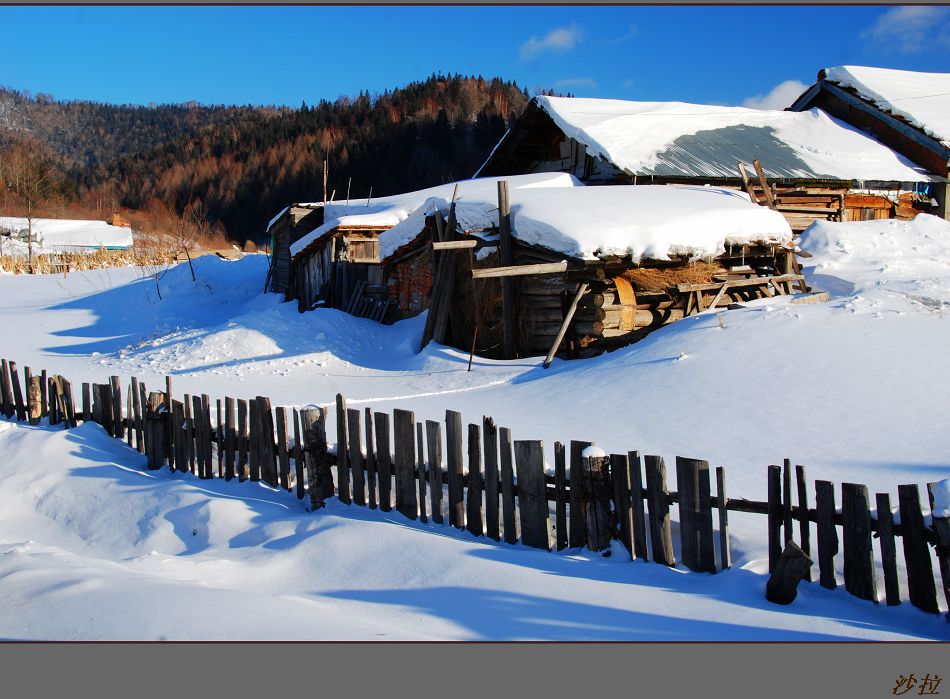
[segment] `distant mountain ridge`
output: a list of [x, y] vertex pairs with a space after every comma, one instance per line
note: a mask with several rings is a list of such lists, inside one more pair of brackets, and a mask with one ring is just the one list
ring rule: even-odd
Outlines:
[[143, 209], [158, 201], [179, 212], [192, 201], [201, 201], [211, 223], [221, 225], [234, 240], [260, 239], [268, 219], [287, 202], [320, 199], [323, 195], [323, 161], [328, 160], [328, 195], [335, 192], [335, 198], [378, 196], [416, 189], [471, 176], [530, 98], [513, 82], [496, 78], [432, 75], [428, 79], [373, 96], [367, 92], [299, 108], [184, 104], [148, 106], [113, 105], [84, 101], [66, 101], [0, 88], [0, 138], [23, 132], [44, 144], [65, 175], [76, 198], [88, 205], [97, 201], [114, 201], [126, 208]]

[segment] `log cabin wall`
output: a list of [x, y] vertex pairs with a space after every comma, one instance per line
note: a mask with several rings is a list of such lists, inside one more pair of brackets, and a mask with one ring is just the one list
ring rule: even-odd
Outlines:
[[291, 281], [291, 260], [290, 246], [304, 235], [322, 224], [323, 214], [322, 208], [313, 208], [297, 206], [291, 206], [271, 228], [273, 256], [270, 286], [268, 290], [279, 293], [286, 293]]

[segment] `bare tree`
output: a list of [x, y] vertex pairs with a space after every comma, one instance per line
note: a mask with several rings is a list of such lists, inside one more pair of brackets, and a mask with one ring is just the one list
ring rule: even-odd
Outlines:
[[207, 214], [203, 204], [200, 200], [196, 199], [190, 202], [176, 221], [173, 233], [174, 246], [176, 255], [184, 253], [187, 259], [193, 280], [196, 281], [196, 276], [191, 256], [190, 251], [196, 247], [198, 241], [206, 239], [210, 231], [210, 225], [207, 220]]
[[17, 204], [16, 208], [23, 214], [27, 221], [28, 231], [28, 265], [30, 273], [33, 273], [33, 223], [39, 209], [48, 206], [59, 190], [59, 181], [53, 164], [45, 154], [40, 144], [32, 143], [21, 135], [3, 154], [3, 164], [0, 172], [5, 190]]

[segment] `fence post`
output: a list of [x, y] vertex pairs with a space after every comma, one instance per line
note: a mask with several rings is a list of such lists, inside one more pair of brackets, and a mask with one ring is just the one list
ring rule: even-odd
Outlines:
[[392, 457], [390, 435], [390, 422], [388, 413], [378, 412], [374, 415], [376, 444], [375, 453], [377, 465], [379, 484], [379, 497], [380, 509], [384, 512], [392, 511]]
[[336, 430], [337, 442], [336, 446], [337, 490], [338, 499], [345, 504], [351, 504], [350, 483], [350, 477], [348, 465], [348, 453], [347, 434], [348, 434], [346, 401], [340, 393], [336, 395]]
[[731, 547], [729, 535], [728, 514], [728, 499], [726, 489], [724, 468], [720, 466], [716, 468], [719, 524], [720, 534], [720, 564], [722, 571], [731, 568]]
[[483, 422], [484, 455], [485, 469], [485, 523], [487, 536], [496, 541], [500, 540], [498, 449], [497, 430], [493, 418], [485, 416]]
[[322, 407], [315, 409], [305, 409], [301, 411], [301, 424], [303, 435], [305, 459], [307, 464], [309, 493], [312, 511], [324, 507], [326, 497], [332, 496], [333, 492], [332, 472], [330, 470], [326, 430], [327, 416], [327, 409]]
[[567, 490], [566, 467], [566, 453], [565, 446], [560, 442], [555, 442], [554, 448], [555, 452], [555, 530], [556, 550], [560, 551], [568, 547], [567, 516]]
[[543, 461], [543, 446], [541, 441], [519, 441], [514, 442], [514, 450], [518, 481], [518, 507], [521, 526], [521, 541], [527, 546], [550, 550], [549, 509], [547, 500]]
[[672, 541], [669, 511], [669, 494], [666, 478], [666, 469], [663, 457], [648, 455], [644, 457], [647, 489], [647, 497], [653, 560], [671, 567], [675, 566], [675, 558], [672, 547]]
[[633, 538], [636, 556], [649, 561], [646, 534], [646, 518], [644, 505], [643, 482], [641, 467], [641, 460], [639, 451], [629, 451], [628, 455], [629, 471], [629, 480], [631, 495], [631, 502], [633, 521]]
[[[805, 467], [802, 465], [796, 465], [797, 492], [799, 511], [800, 547], [806, 556], [811, 557], [810, 538], [810, 525], [807, 490], [807, 482], [805, 472]], [[812, 580], [811, 569], [811, 565], [805, 570], [804, 579], [808, 581]]]
[[893, 518], [888, 493], [876, 493], [877, 527], [884, 579], [886, 600], [887, 606], [900, 605], [900, 597], [896, 558], [896, 549]]
[[430, 507], [433, 522], [440, 525], [444, 524], [444, 519], [442, 503], [443, 498], [442, 458], [441, 425], [438, 421], [426, 420], [427, 453], [427, 463], [429, 479]]
[[445, 418], [446, 426], [446, 448], [449, 522], [451, 526], [461, 529], [465, 526], [463, 468], [462, 441], [462, 425], [461, 414], [455, 411], [447, 410]]
[[716, 573], [714, 549], [709, 470], [708, 462], [701, 460], [676, 457], [677, 487], [679, 499], [681, 553], [683, 564], [692, 571]]
[[[612, 489], [609, 477], [607, 455], [601, 448], [592, 445], [582, 452], [585, 468], [581, 481], [581, 490], [583, 494], [583, 507], [585, 515], [587, 546], [591, 551], [601, 551], [609, 548], [614, 529], [614, 519], [610, 510], [610, 502]], [[519, 476], [519, 501], [521, 492]]]
[[419, 518], [421, 522], [427, 523], [428, 519], [426, 509], [426, 474], [425, 451], [425, 441], [422, 422], [417, 422], [415, 426], [416, 430], [416, 474], [418, 489], [418, 502]]
[[939, 613], [930, 551], [925, 536], [925, 528], [919, 500], [919, 490], [916, 484], [898, 485], [898, 493], [900, 509], [902, 541], [907, 572], [909, 598], [913, 606], [931, 613]]
[[[930, 505], [932, 513], [932, 528], [936, 536], [936, 551], [943, 587], [943, 591], [945, 600], [950, 608], [950, 518], [943, 516], [938, 516], [934, 510], [935, 506], [935, 490], [939, 484], [933, 482], [927, 484]], [[950, 611], [946, 619], [950, 620]]]
[[[293, 453], [295, 472], [295, 486], [296, 496], [298, 500], [303, 500], [306, 494], [305, 467], [305, 461], [302, 437], [300, 416], [297, 409], [293, 409], [294, 448]], [[226, 441], [232, 440], [230, 435], [233, 433], [233, 407], [227, 428], [228, 434]], [[233, 442], [229, 442], [229, 454], [233, 445]], [[231, 453], [232, 463], [233, 469], [233, 453]], [[228, 409], [226, 406], [226, 413]]]
[[517, 543], [519, 537], [517, 529], [514, 494], [514, 476], [511, 431], [507, 428], [499, 428], [500, 452], [500, 469], [504, 542], [512, 544]]
[[23, 395], [16, 363], [11, 361], [10, 364], [10, 375], [12, 386], [17, 421], [22, 422], [26, 422], [26, 409], [23, 398]]
[[466, 529], [476, 537], [483, 536], [483, 525], [481, 511], [482, 490], [481, 485], [481, 438], [480, 429], [477, 424], [470, 424], [468, 428], [468, 469], [466, 507]]
[[614, 512], [619, 526], [617, 534], [627, 550], [631, 560], [635, 560], [636, 556], [632, 536], [633, 531], [632, 520], [628, 457], [624, 454], [611, 454], [609, 458], [609, 477], [612, 484], [613, 492]]
[[834, 558], [840, 548], [834, 520], [835, 510], [835, 503], [834, 484], [829, 481], [815, 481], [816, 499], [816, 523], [818, 550], [820, 583], [825, 588], [833, 590], [837, 587]]
[[781, 535], [781, 530], [783, 522], [782, 512], [781, 467], [771, 464], [768, 468], [768, 538], [769, 572], [774, 572], [775, 566], [784, 548]]
[[571, 548], [582, 548], [586, 542], [585, 509], [583, 503], [583, 495], [584, 489], [582, 484], [584, 473], [584, 461], [581, 455], [584, 449], [592, 444], [586, 441], [571, 440], [570, 445], [570, 471], [568, 475], [569, 483], [569, 544]]
[[361, 411], [357, 409], [347, 409], [346, 423], [347, 427], [347, 458], [348, 470], [352, 477], [352, 502], [357, 505], [362, 506], [366, 505], [361, 432]]
[[848, 592], [857, 597], [877, 602], [870, 520], [870, 510], [868, 492], [866, 486], [858, 484], [842, 483], [842, 525], [844, 556], [844, 567], [845, 587]]
[[415, 462], [415, 437], [414, 433], [415, 417], [412, 411], [396, 409], [394, 415], [395, 478], [396, 482], [396, 510], [408, 518], [415, 520], [417, 516], [416, 492], [414, 480]]
[[364, 415], [365, 433], [366, 470], [367, 478], [368, 502], [370, 509], [377, 509], [378, 505], [377, 494], [377, 467], [374, 446], [375, 442], [374, 435], [374, 423], [373, 412], [371, 408], [366, 407]]

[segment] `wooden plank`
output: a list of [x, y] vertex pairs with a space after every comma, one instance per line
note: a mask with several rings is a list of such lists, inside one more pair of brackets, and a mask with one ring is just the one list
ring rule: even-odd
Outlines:
[[452, 250], [473, 249], [479, 246], [479, 240], [472, 238], [464, 239], [445, 241], [440, 241], [431, 243], [432, 249], [437, 251]]
[[[808, 515], [808, 506], [807, 483], [804, 465], [796, 465], [797, 499], [798, 497], [798, 514], [800, 537], [800, 547], [805, 555], [811, 558], [810, 537], [810, 521]], [[804, 572], [805, 580], [812, 581], [811, 570], [811, 565]]]
[[408, 518], [414, 520], [417, 516], [416, 492], [414, 479], [415, 463], [415, 437], [414, 432], [415, 416], [412, 411], [397, 409], [393, 412], [394, 432], [396, 510]]
[[261, 455], [261, 451], [259, 445], [261, 426], [260, 411], [260, 403], [255, 399], [248, 400], [248, 473], [250, 481], [255, 482], [260, 481]]
[[[513, 281], [511, 277], [502, 277], [501, 286], [502, 294], [503, 358], [510, 359], [515, 358], [518, 344], [516, 333], [516, 301]], [[513, 261], [513, 249], [508, 182], [502, 180], [497, 182], [497, 190], [499, 225], [499, 261], [502, 266], [511, 266]]]
[[567, 514], [567, 498], [566, 455], [565, 446], [560, 442], [555, 442], [555, 532], [556, 550], [560, 551], [568, 547]]
[[425, 443], [423, 429], [423, 424], [420, 422], [416, 424], [416, 479], [418, 487], [418, 498], [419, 520], [424, 523], [428, 522], [426, 507], [426, 478], [425, 449]]
[[[942, 582], [944, 599], [950, 609], [950, 518], [943, 516], [939, 516], [935, 510], [935, 495], [934, 491], [938, 484], [930, 481], [927, 486], [932, 519], [931, 529], [936, 536], [935, 549]], [[950, 621], [950, 611], [946, 617]]]
[[427, 453], [427, 464], [429, 476], [429, 487], [432, 518], [435, 523], [440, 525], [444, 522], [442, 502], [443, 498], [441, 436], [441, 425], [438, 421], [426, 420]]
[[836, 508], [835, 503], [834, 485], [831, 481], [815, 481], [816, 501], [816, 523], [820, 584], [825, 588], [834, 590], [837, 586], [834, 559], [839, 549], [839, 541], [834, 521]]
[[276, 407], [275, 411], [278, 469], [278, 478], [280, 487], [287, 491], [291, 491], [290, 453], [288, 443], [287, 416], [285, 407]]
[[[82, 401], [83, 421], [92, 421], [91, 395], [90, 383], [82, 383], [81, 389], [82, 393]], [[140, 389], [140, 400], [142, 408], [144, 421], [144, 411], [146, 403], [144, 393], [144, 383]], [[28, 391], [30, 384], [29, 369], [27, 366], [26, 371], [25, 385]]]
[[375, 454], [377, 462], [379, 485], [379, 499], [380, 509], [386, 513], [392, 510], [392, 459], [390, 447], [390, 428], [389, 415], [384, 412], [378, 412], [374, 414], [376, 443]]
[[867, 486], [850, 483], [842, 483], [842, 529], [845, 587], [848, 592], [859, 598], [877, 602], [873, 552], [871, 541], [870, 508]]
[[[136, 450], [143, 454], [144, 452], [142, 421], [142, 406], [138, 381], [136, 376], [131, 379], [132, 415], [134, 426]], [[172, 454], [172, 462], [169, 466], [173, 466], [174, 457]]]
[[13, 361], [10, 362], [10, 377], [14, 403], [15, 412], [17, 421], [21, 422], [25, 422], [27, 418], [26, 413], [26, 405], [24, 398], [16, 363]]
[[503, 534], [504, 542], [512, 544], [517, 543], [518, 538], [515, 510], [514, 487], [514, 475], [511, 432], [509, 428], [499, 428], [500, 468], [502, 504], [502, 514]]
[[708, 461], [680, 457], [676, 457], [677, 489], [679, 500], [681, 555], [683, 565], [696, 572], [716, 573], [714, 546], [709, 473]]
[[566, 272], [568, 267], [567, 260], [554, 263], [543, 263], [524, 265], [515, 265], [494, 267], [478, 269], [472, 269], [472, 275], [473, 279], [499, 278], [507, 278], [534, 275], [559, 274]]
[[160, 413], [164, 400], [164, 394], [156, 391], [149, 394], [147, 406], [147, 418], [150, 425], [151, 440], [147, 465], [150, 470], [156, 470], [161, 468], [166, 459], [165, 448], [165, 424]]
[[909, 599], [912, 605], [926, 612], [939, 613], [930, 551], [926, 538], [926, 532], [920, 505], [918, 485], [914, 484], [898, 486], [898, 494], [901, 524], [901, 533], [907, 577]]
[[550, 550], [549, 514], [544, 473], [543, 450], [542, 441], [514, 441], [514, 449], [518, 483], [518, 505], [522, 542], [525, 546]]
[[326, 426], [328, 416], [326, 408], [315, 408], [302, 409], [300, 416], [303, 444], [304, 459], [307, 469], [308, 489], [311, 511], [319, 509], [325, 506], [325, 499], [333, 495], [332, 475], [330, 471]]
[[[434, 320], [431, 338], [438, 342], [444, 342], [449, 313], [454, 301], [454, 292], [456, 280], [457, 256], [453, 253], [440, 253], [441, 261], [437, 273], [431, 296], [437, 301], [435, 308], [430, 308], [430, 314], [434, 313]], [[445, 234], [447, 239], [455, 236], [456, 224], [456, 205], [455, 198], [457, 190], [456, 184], [449, 213]]]
[[643, 494], [643, 480], [641, 466], [641, 460], [639, 451], [628, 451], [629, 479], [631, 495], [632, 522], [633, 530], [634, 552], [636, 556], [644, 560], [649, 560], [649, 555], [647, 547], [646, 528], [646, 517]]
[[[47, 372], [44, 368], [41, 373], [41, 393], [40, 397], [41, 403], [41, 417], [48, 417], [48, 408], [47, 393], [48, 379]], [[102, 426], [107, 427], [107, 431], [111, 436], [111, 421], [108, 426], [104, 425]]]
[[194, 428], [193, 434], [194, 446], [194, 451], [197, 469], [196, 475], [203, 480], [207, 478], [206, 472], [204, 438], [204, 424], [202, 404], [202, 397], [195, 394], [192, 398], [192, 417]]
[[772, 209], [776, 209], [776, 205], [774, 196], [769, 186], [763, 169], [759, 160], [755, 159], [752, 164], [757, 174], [767, 202], [768, 208]]
[[274, 487], [278, 487], [277, 456], [276, 452], [274, 419], [270, 399], [260, 395], [257, 399], [260, 405], [261, 431], [260, 446], [261, 450], [261, 479]]
[[570, 471], [568, 475], [570, 487], [569, 494], [569, 523], [568, 528], [569, 542], [570, 548], [582, 548], [586, 543], [587, 538], [585, 516], [583, 504], [583, 483], [584, 463], [581, 454], [592, 443], [584, 441], [572, 440], [570, 444]]
[[377, 469], [374, 445], [374, 423], [373, 412], [371, 408], [366, 407], [364, 413], [365, 437], [365, 453], [367, 480], [368, 502], [370, 509], [377, 509], [378, 505], [377, 494], [378, 490], [377, 481]]
[[586, 282], [578, 285], [577, 290], [571, 304], [564, 315], [563, 321], [556, 337], [547, 355], [543, 364], [543, 368], [548, 368], [552, 362], [555, 355], [569, 327], [577, 309], [580, 299], [589, 290], [589, 286]]
[[113, 411], [112, 415], [113, 421], [113, 429], [112, 436], [120, 440], [124, 440], [124, 426], [123, 422], [120, 377], [118, 376], [110, 376], [110, 381]]
[[239, 481], [243, 482], [249, 477], [248, 470], [248, 459], [249, 455], [248, 440], [248, 405], [246, 400], [242, 399], [237, 399], [237, 418], [238, 422], [237, 445], [237, 473]]
[[219, 478], [224, 478], [224, 453], [225, 449], [224, 416], [221, 399], [216, 399], [216, 404], [215, 421], [216, 425], [214, 435], [214, 445], [216, 445], [217, 461], [217, 472], [216, 476]]
[[720, 540], [720, 569], [725, 570], [731, 568], [731, 544], [729, 536], [728, 511], [727, 506], [728, 499], [726, 489], [724, 468], [720, 466], [716, 468], [717, 486], [717, 492]]
[[67, 425], [71, 428], [75, 428], [78, 424], [76, 414], [74, 401], [70, 382], [61, 376], [62, 386], [63, 391], [62, 396], [65, 405]]
[[737, 165], [744, 188], [753, 203], [759, 203], [752, 184], [745, 168], [744, 163], [738, 161]]
[[[166, 441], [164, 445], [169, 456], [169, 465], [171, 470], [175, 471], [175, 455], [179, 450], [175, 449], [176, 441], [180, 436], [180, 431], [169, 429], [165, 437]], [[174, 401], [173, 396], [172, 378], [169, 376], [165, 376], [165, 408], [168, 415], [171, 415]]]
[[610, 476], [613, 488], [614, 511], [619, 524], [619, 537], [629, 554], [632, 561], [636, 559], [635, 548], [633, 540], [633, 526], [631, 500], [631, 490], [629, 480], [629, 466], [627, 454], [611, 454], [609, 460]]
[[647, 491], [647, 502], [648, 506], [653, 560], [669, 566], [675, 566], [675, 558], [673, 552], [670, 520], [669, 513], [669, 493], [666, 480], [666, 470], [663, 457], [648, 455], [644, 457]]
[[485, 416], [483, 420], [483, 429], [485, 472], [485, 523], [487, 536], [496, 541], [500, 540], [499, 496], [498, 445], [497, 429], [492, 418]]
[[782, 514], [781, 467], [771, 464], [768, 468], [768, 538], [769, 572], [772, 573], [784, 547], [781, 534], [782, 522]]
[[361, 411], [357, 409], [347, 409], [347, 461], [352, 479], [352, 500], [355, 505], [366, 506], [364, 469], [361, 432]]
[[[147, 392], [144, 382], [139, 382], [138, 387], [141, 423], [140, 428], [142, 432], [142, 440], [145, 441], [144, 430], [145, 412], [147, 404]], [[86, 412], [88, 404], [88, 384], [83, 384], [83, 401], [84, 421], [90, 417]], [[171, 455], [170, 467], [175, 466], [175, 455]], [[171, 432], [174, 430], [168, 430]]]
[[792, 469], [790, 459], [784, 459], [783, 464], [783, 485], [782, 496], [783, 518], [783, 529], [784, 535], [782, 545], [783, 551], [787, 542], [794, 540], [791, 487], [792, 479], [791, 475]]
[[461, 414], [455, 411], [447, 410], [445, 419], [446, 427], [446, 452], [447, 466], [449, 522], [451, 526], [461, 529], [465, 527], [464, 494], [462, 436], [462, 425]]
[[[295, 480], [295, 492], [298, 500], [303, 500], [306, 496], [307, 485], [305, 473], [305, 459], [302, 438], [300, 415], [298, 409], [293, 409], [293, 418], [294, 444], [292, 455], [294, 460]], [[229, 426], [228, 433], [229, 435], [233, 428]], [[229, 444], [229, 454], [231, 451]]]
[[225, 442], [224, 446], [225, 452], [225, 480], [230, 481], [235, 477], [236, 457], [236, 421], [235, 402], [234, 398], [229, 397], [225, 397]]
[[337, 494], [340, 501], [345, 504], [352, 504], [351, 495], [347, 437], [348, 433], [346, 401], [341, 394], [336, 395], [336, 456], [337, 478]]
[[885, 587], [886, 602], [888, 606], [899, 605], [901, 600], [899, 586], [893, 516], [888, 493], [876, 493], [877, 527]]
[[41, 392], [41, 377], [29, 375], [29, 369], [27, 369], [28, 379], [26, 382], [27, 398], [27, 410], [28, 420], [31, 425], [36, 425], [40, 422], [42, 413]]
[[[170, 469], [183, 472], [187, 470], [187, 460], [188, 458], [185, 439], [179, 438], [173, 441], [176, 453], [170, 459]], [[182, 432], [185, 425], [185, 412], [183, 403], [180, 401], [173, 401], [173, 405], [169, 428], [180, 433]]]
[[479, 425], [471, 423], [468, 427], [468, 469], [466, 503], [466, 529], [476, 537], [482, 536], [484, 532], [481, 510], [482, 504], [482, 492], [481, 483], [482, 479], [481, 432]]
[[0, 387], [2, 387], [2, 401], [0, 401], [0, 410], [6, 419], [12, 418], [15, 413], [13, 393], [12, 392], [12, 383], [9, 368], [9, 364], [7, 358], [0, 360]]

